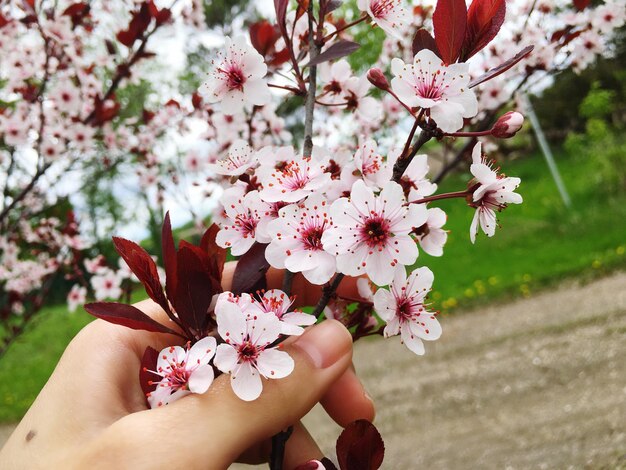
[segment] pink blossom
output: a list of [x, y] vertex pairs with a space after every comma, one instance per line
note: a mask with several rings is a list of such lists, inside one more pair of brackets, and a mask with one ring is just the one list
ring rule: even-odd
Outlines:
[[160, 381], [156, 383], [156, 389], [148, 394], [148, 402], [152, 408], [163, 406], [173, 402], [191, 393], [201, 394], [206, 392], [214, 379], [214, 372], [210, 362], [214, 355], [217, 347], [215, 337], [205, 337], [189, 348], [184, 349], [179, 346], [174, 346], [163, 349], [159, 354], [156, 370], [151, 372], [162, 377]]
[[447, 240], [448, 235], [447, 231], [442, 229], [446, 222], [447, 217], [444, 211], [439, 208], [429, 208], [427, 221], [423, 226], [416, 229], [415, 232], [421, 248], [430, 255], [438, 257], [443, 255], [443, 247]]
[[374, 305], [377, 313], [387, 324], [384, 330], [384, 336], [388, 337], [400, 334], [402, 342], [415, 354], [423, 355], [425, 351], [422, 340], [435, 340], [439, 338], [442, 332], [441, 327], [434, 313], [427, 311], [424, 304], [425, 298], [431, 288], [434, 277], [432, 271], [426, 267], [422, 267], [415, 270], [407, 277], [404, 269], [397, 270], [389, 289], [379, 289], [374, 296]]
[[332, 204], [330, 212], [334, 226], [325, 231], [322, 239], [324, 248], [337, 257], [337, 270], [352, 277], [366, 273], [372, 281], [378, 285], [388, 284], [393, 278], [394, 272], [399, 265], [412, 265], [418, 257], [418, 251], [416, 244], [409, 234], [412, 229], [423, 225], [427, 218], [427, 210], [424, 204], [411, 204], [407, 206], [401, 186], [391, 181], [386, 184], [378, 196], [360, 180], [353, 185], [350, 199], [340, 198]]
[[281, 334], [286, 335], [301, 335], [305, 330], [300, 326], [308, 326], [316, 323], [316, 318], [312, 315], [304, 313], [300, 311], [288, 311], [293, 303], [293, 299], [288, 296], [282, 291], [278, 289], [272, 289], [264, 293], [260, 300], [253, 299], [250, 308], [245, 313], [261, 315], [269, 313], [273, 314], [280, 320], [281, 326]]
[[266, 258], [273, 267], [280, 269], [287, 269], [292, 272], [302, 272], [305, 278], [311, 283], [320, 285], [329, 281], [336, 271], [336, 264], [334, 256], [324, 250], [322, 243], [322, 237], [324, 233], [331, 225], [328, 212], [328, 202], [321, 196], [315, 194], [302, 203], [289, 205], [279, 210], [279, 217], [268, 225], [268, 231], [271, 241], [266, 250]]
[[234, 141], [231, 145], [226, 158], [218, 161], [214, 164], [209, 165], [209, 168], [217, 174], [229, 176], [238, 176], [244, 173], [256, 164], [256, 161], [253, 157], [253, 152], [249, 145], [243, 140], [239, 139]]
[[235, 303], [225, 302], [215, 307], [219, 334], [226, 342], [218, 346], [214, 364], [223, 372], [231, 374], [231, 385], [236, 395], [243, 400], [248, 401], [254, 400], [260, 396], [263, 386], [261, 377], [268, 379], [277, 379], [287, 377], [294, 370], [294, 360], [285, 352], [269, 346], [278, 339], [281, 331], [281, 324], [275, 314], [245, 314]]
[[357, 5], [358, 9], [368, 13], [373, 22], [382, 28], [386, 33], [395, 37], [400, 40], [405, 39], [401, 33], [402, 29], [406, 24], [410, 23], [411, 17], [410, 13], [404, 7], [401, 0], [358, 0]]
[[231, 253], [235, 256], [240, 256], [248, 251], [255, 241], [267, 244], [270, 240], [257, 230], [261, 216], [267, 205], [260, 199], [258, 191], [251, 191], [244, 196], [240, 196], [239, 190], [233, 191], [226, 191], [221, 199], [227, 219], [221, 226], [221, 230], [217, 233], [216, 243], [223, 248], [231, 248]]
[[384, 186], [391, 178], [392, 174], [392, 167], [378, 151], [377, 143], [371, 139], [362, 144], [355, 153], [353, 161], [357, 171], [368, 186], [378, 190]]
[[84, 304], [86, 300], [87, 290], [85, 287], [75, 284], [71, 289], [67, 296], [68, 310], [70, 312], [74, 312], [78, 306]]
[[269, 202], [296, 202], [315, 192], [320, 192], [327, 186], [331, 179], [331, 175], [325, 172], [328, 159], [320, 160], [313, 157], [296, 157], [283, 165], [279, 169], [267, 167], [260, 168], [257, 173], [263, 187], [259, 193], [262, 200]]
[[408, 189], [408, 201], [412, 202], [421, 199], [426, 196], [432, 195], [437, 190], [437, 184], [431, 182], [427, 177], [429, 170], [428, 158], [426, 154], [421, 154], [414, 157], [401, 178], [401, 184], [406, 192]]
[[342, 97], [345, 89], [345, 84], [348, 79], [353, 76], [351, 67], [346, 59], [341, 59], [332, 63], [324, 62], [319, 69], [319, 75], [321, 83], [323, 83], [323, 101], [327, 103], [340, 103], [344, 101]]
[[481, 153], [481, 145], [479, 141], [474, 148], [472, 153], [473, 163], [470, 169], [477, 183], [473, 193], [473, 201], [471, 205], [476, 209], [470, 228], [470, 239], [474, 244], [479, 224], [485, 234], [490, 237], [494, 235], [497, 223], [496, 212], [506, 208], [508, 203], [519, 204], [523, 202], [522, 196], [514, 192], [521, 182], [520, 178], [514, 177], [506, 177], [493, 170]]
[[266, 105], [271, 99], [269, 87], [263, 78], [267, 72], [267, 68], [261, 55], [252, 47], [247, 44], [243, 34], [232, 40], [226, 36], [226, 51], [224, 55], [220, 54], [217, 60], [212, 61], [214, 69], [209, 75], [209, 80], [202, 85], [200, 91], [209, 103], [221, 102], [223, 110], [233, 114], [252, 109], [254, 105]]
[[379, 102], [372, 97], [368, 96], [371, 85], [365, 75], [360, 77], [352, 77], [345, 82], [344, 87], [345, 91], [343, 96], [347, 104], [347, 109], [356, 113], [358, 118], [368, 121], [375, 121], [379, 120], [382, 114], [382, 108]]
[[393, 90], [404, 103], [410, 106], [419, 107], [429, 110], [430, 116], [441, 130], [448, 133], [454, 132], [463, 127], [463, 118], [469, 118], [475, 116], [478, 110], [476, 94], [469, 87], [470, 76], [468, 64], [464, 63], [453, 64], [446, 66], [431, 50], [424, 49], [414, 56], [413, 64], [406, 64], [400, 59], [396, 58], [392, 60], [391, 69], [394, 76], [391, 83]]
[[120, 276], [109, 268], [105, 268], [98, 271], [98, 273], [93, 276], [90, 281], [91, 285], [94, 290], [94, 295], [97, 300], [103, 300], [108, 298], [113, 299], [117, 299], [122, 295], [121, 284], [121, 280]]

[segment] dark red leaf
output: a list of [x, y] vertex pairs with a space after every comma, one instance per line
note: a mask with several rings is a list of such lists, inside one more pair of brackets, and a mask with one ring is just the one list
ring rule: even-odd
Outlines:
[[313, 66], [331, 60], [343, 57], [348, 55], [360, 48], [359, 44], [354, 42], [345, 40], [341, 40], [331, 45], [328, 49], [321, 53], [306, 65], [309, 66]]
[[325, 10], [325, 14], [326, 14], [330, 13], [338, 8], [342, 5], [343, 1], [341, 0], [331, 0], [326, 3]]
[[91, 8], [89, 4], [85, 2], [79, 2], [71, 5], [66, 8], [63, 13], [64, 16], [69, 16], [72, 20], [73, 27], [75, 27], [83, 22], [84, 18], [89, 14]]
[[242, 293], [253, 293], [259, 290], [267, 288], [265, 274], [269, 268], [269, 264], [266, 260], [265, 255], [266, 244], [255, 243], [248, 252], [245, 253], [238, 261], [233, 278], [231, 290], [236, 296]]
[[296, 21], [305, 13], [306, 13], [309, 6], [310, 0], [297, 0], [297, 7], [295, 21]]
[[329, 459], [325, 457], [321, 459], [321, 462], [324, 466], [325, 470], [338, 470], [334, 463]]
[[[227, 252], [224, 248], [219, 247], [216, 242], [216, 236], [220, 229], [216, 224], [212, 224], [204, 233], [200, 243], [201, 249], [207, 254], [209, 271], [210, 275], [219, 282], [221, 281], [224, 264], [226, 260]], [[221, 292], [221, 285], [214, 286], [214, 290], [219, 287], [219, 292]]]
[[529, 54], [535, 47], [531, 45], [526, 47], [512, 58], [508, 60], [475, 79], [470, 82], [469, 87], [471, 88], [476, 86], [501, 74], [508, 70], [515, 65]]
[[264, 21], [259, 21], [252, 24], [249, 29], [251, 42], [254, 48], [264, 57], [271, 53], [277, 40], [280, 38], [280, 33], [276, 28], [276, 27], [267, 21], [263, 20]]
[[9, 18], [5, 16], [0, 12], [0, 28], [1, 28], [5, 26], [10, 22], [10, 18]]
[[96, 123], [102, 124], [111, 120], [116, 116], [120, 109], [121, 105], [112, 97], [104, 102], [99, 96], [96, 96], [94, 103], [95, 113], [94, 115]]
[[144, 394], [146, 395], [155, 390], [155, 385], [149, 382], [158, 382], [161, 378], [160, 376], [150, 371], [151, 370], [156, 370], [156, 363], [157, 365], [159, 351], [153, 348], [148, 346], [144, 352], [141, 360], [139, 376], [140, 385]]
[[366, 420], [357, 420], [347, 426], [338, 438], [336, 446], [337, 458], [341, 470], [377, 470], [382, 464], [384, 456], [384, 444], [379, 432], [373, 424]]
[[506, 12], [506, 4], [505, 0], [473, 0], [467, 14], [467, 27], [460, 60], [465, 61], [485, 47], [498, 33], [504, 21]]
[[584, 10], [591, 2], [591, 0], [573, 0], [574, 5], [577, 10], [580, 11]]
[[171, 16], [171, 10], [166, 8], [160, 9], [156, 6], [153, 0], [148, 1], [149, 14], [155, 19], [156, 23], [159, 25], [163, 24], [170, 20]]
[[277, 24], [282, 35], [287, 41], [289, 38], [286, 27], [286, 13], [289, 0], [274, 0]]
[[432, 36], [427, 30], [422, 28], [417, 31], [414, 37], [412, 45], [412, 52], [415, 56], [420, 50], [426, 49], [430, 50], [438, 56], [441, 57], [434, 38]]
[[433, 16], [433, 22], [435, 39], [441, 58], [447, 65], [455, 62], [459, 56], [464, 40], [467, 21], [467, 10], [465, 0], [438, 0]]
[[84, 307], [87, 312], [96, 317], [107, 321], [111, 323], [122, 325], [132, 329], [163, 333], [176, 334], [173, 330], [159, 323], [135, 307], [130, 305], [112, 302], [97, 302], [86, 304]]
[[144, 3], [139, 10], [134, 12], [126, 30], [119, 31], [116, 36], [119, 41], [127, 47], [131, 47], [135, 41], [142, 37], [145, 31], [149, 25], [152, 19], [149, 7], [147, 3]]
[[206, 264], [202, 258], [203, 254], [199, 248], [181, 241], [177, 256], [177, 283], [174, 297], [170, 298], [180, 320], [198, 336], [202, 336], [204, 334], [210, 318], [208, 312], [214, 292], [212, 288], [212, 280], [207, 270]]
[[173, 236], [169, 213], [168, 211], [165, 216], [162, 228], [162, 247], [163, 263], [166, 274], [166, 290], [168, 298], [173, 299], [175, 295], [177, 283], [177, 263], [176, 248]]
[[113, 242], [116, 250], [128, 265], [130, 269], [137, 277], [144, 287], [149, 297], [162, 307], [165, 311], [169, 311], [169, 305], [162, 288], [159, 278], [156, 264], [149, 254], [140, 246], [132, 241], [117, 237], [113, 237]]

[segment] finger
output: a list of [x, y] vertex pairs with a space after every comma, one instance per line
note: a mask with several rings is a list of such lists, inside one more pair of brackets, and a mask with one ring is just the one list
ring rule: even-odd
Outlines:
[[338, 321], [326, 321], [307, 330], [298, 340], [284, 348], [295, 361], [295, 369], [288, 377], [278, 380], [264, 380], [262, 396], [251, 402], [242, 401], [232, 391], [228, 374], [219, 376], [204, 395], [192, 395], [159, 409], [131, 414], [118, 421], [80, 454], [88, 462], [103, 462], [107, 465], [119, 464], [122, 458], [126, 467], [147, 467], [156, 463], [161, 467], [202, 468], [225, 468], [254, 443], [267, 439], [301, 419], [321, 398], [334, 382], [349, 368], [352, 354], [352, 337]]
[[363, 419], [373, 422], [375, 415], [375, 409], [373, 401], [366, 391], [364, 387], [356, 374], [353, 365], [328, 389], [321, 401], [322, 405], [330, 417], [339, 425], [345, 428], [349, 424], [356, 420]]

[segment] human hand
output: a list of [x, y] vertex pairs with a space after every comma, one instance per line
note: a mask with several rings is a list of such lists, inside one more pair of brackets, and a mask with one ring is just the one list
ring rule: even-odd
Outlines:
[[[236, 460], [251, 463], [266, 461], [270, 450], [269, 437], [295, 423], [294, 432], [288, 441], [285, 454], [285, 469], [292, 468], [308, 460], [321, 457], [321, 453], [299, 420], [320, 400], [331, 417], [342, 426], [358, 418], [373, 419], [373, 406], [351, 368], [352, 340], [344, 327], [333, 320], [311, 328], [301, 337], [285, 343], [285, 348], [297, 363], [294, 372], [285, 379], [266, 381], [262, 396], [253, 402], [245, 402], [234, 396], [226, 374], [217, 378], [206, 394], [187, 397], [157, 410], [148, 410], [137, 378], [142, 354], [148, 345], [158, 349], [180, 342], [175, 337], [128, 329], [97, 320], [82, 330], [68, 347], [49, 381], [0, 454], [0, 462], [11, 468], [82, 468], [224, 468]], [[293, 286], [301, 304], [320, 294], [297, 277]], [[150, 300], [136, 305], [152, 317], [164, 321], [165, 313]], [[224, 287], [229, 288], [235, 264], [227, 264], [224, 271]], [[269, 286], [280, 286], [280, 274], [271, 270], [268, 277]]]

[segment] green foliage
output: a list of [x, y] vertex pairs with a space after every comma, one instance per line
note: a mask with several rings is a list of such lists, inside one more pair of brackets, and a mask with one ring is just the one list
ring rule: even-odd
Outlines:
[[136, 117], [141, 118], [142, 114], [147, 102], [148, 98], [153, 91], [151, 85], [147, 80], [142, 79], [137, 83], [130, 83], [116, 91], [116, 97], [121, 106], [119, 116], [124, 121], [132, 117]]
[[604, 118], [610, 116], [614, 111], [616, 107], [615, 101], [617, 93], [615, 90], [602, 89], [599, 82], [594, 82], [591, 87], [591, 89], [580, 105], [580, 115], [587, 118]]

